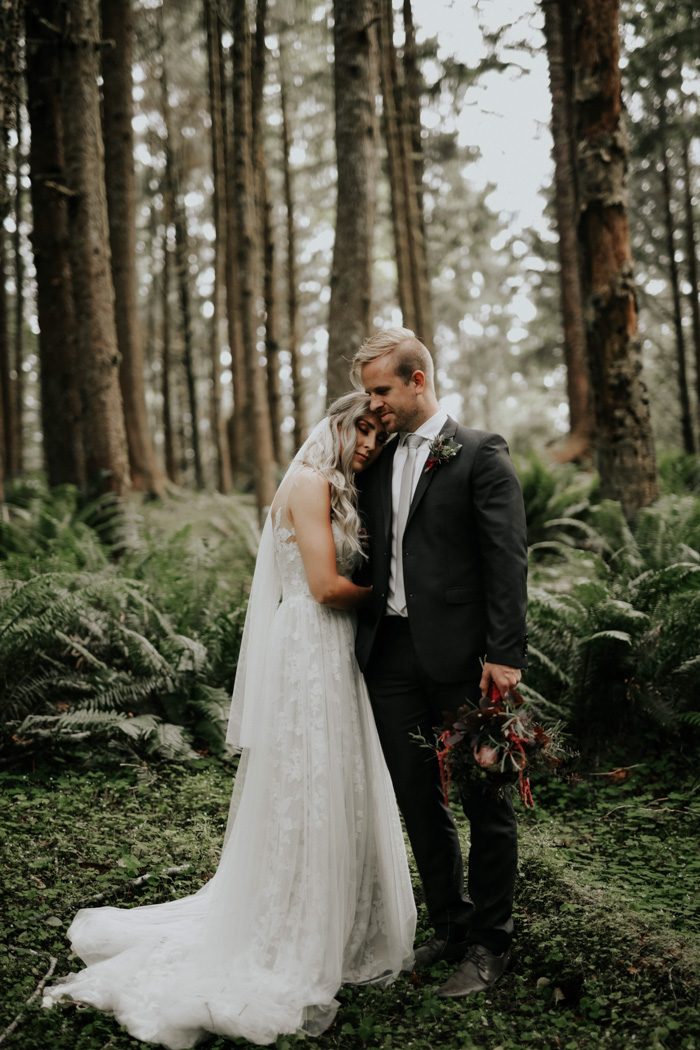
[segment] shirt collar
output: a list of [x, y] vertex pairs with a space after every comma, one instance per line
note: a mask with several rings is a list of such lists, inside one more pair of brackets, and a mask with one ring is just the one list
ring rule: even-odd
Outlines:
[[437, 412], [424, 422], [414, 433], [420, 436], [431, 440], [439, 435], [448, 418], [447, 412], [440, 407]]

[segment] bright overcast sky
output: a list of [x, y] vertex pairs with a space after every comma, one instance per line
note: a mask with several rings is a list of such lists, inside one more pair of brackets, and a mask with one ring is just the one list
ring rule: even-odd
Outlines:
[[[541, 29], [542, 17], [534, 0], [413, 0], [414, 18], [420, 38], [437, 35], [441, 56], [453, 55], [467, 65], [476, 65], [485, 50], [479, 24], [490, 30], [512, 23], [502, 43], [512, 45], [503, 51], [503, 56], [519, 65], [504, 72], [491, 72], [482, 77], [478, 87], [468, 92], [458, 122], [462, 142], [479, 146], [482, 158], [469, 168], [471, 178], [481, 185], [492, 182], [496, 187], [488, 202], [496, 210], [513, 215], [513, 226], [544, 226], [541, 219], [544, 201], [538, 190], [551, 180], [552, 165], [550, 157], [551, 141], [548, 128], [550, 106], [546, 57]], [[511, 46], [523, 39], [537, 49], [533, 56]]]

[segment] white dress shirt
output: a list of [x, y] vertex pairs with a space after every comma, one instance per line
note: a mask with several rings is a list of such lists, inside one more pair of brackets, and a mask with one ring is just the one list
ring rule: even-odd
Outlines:
[[[396, 532], [398, 508], [403, 470], [407, 454], [405, 445], [399, 443], [393, 458], [392, 493], [392, 540], [389, 583], [387, 602], [387, 614], [407, 616], [407, 609], [400, 610], [396, 608], [395, 594], [396, 560], [393, 539]], [[414, 493], [428, 457], [430, 442], [439, 435], [448, 418], [447, 413], [444, 409], [440, 409], [413, 432], [425, 439], [416, 452], [412, 485], [412, 494]], [[400, 442], [403, 435], [399, 435]]]

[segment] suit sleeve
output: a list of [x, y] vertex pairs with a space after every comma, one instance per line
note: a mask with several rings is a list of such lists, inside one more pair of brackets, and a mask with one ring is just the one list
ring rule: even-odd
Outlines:
[[489, 434], [481, 442], [477, 450], [473, 472], [474, 505], [485, 588], [485, 609], [487, 620], [487, 659], [491, 662], [521, 668], [527, 667], [526, 609], [527, 605], [527, 538], [525, 512], [521, 488], [504, 439], [498, 434]]

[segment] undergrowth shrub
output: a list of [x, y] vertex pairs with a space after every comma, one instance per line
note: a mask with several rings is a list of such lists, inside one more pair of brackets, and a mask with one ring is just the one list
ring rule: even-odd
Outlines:
[[245, 586], [252, 567], [248, 525], [239, 525], [235, 502], [231, 501], [219, 542], [194, 542], [189, 525], [167, 538], [147, 524], [133, 506], [104, 498], [82, 505], [76, 490], [67, 485], [48, 491], [37, 478], [9, 488], [9, 520], [2, 522], [0, 565], [0, 717], [4, 726], [0, 739], [0, 757], [13, 764], [49, 754], [56, 758], [78, 754], [90, 760], [132, 755], [183, 760], [222, 750], [231, 689], [245, 611]]
[[568, 721], [575, 741], [584, 752], [601, 753], [622, 742], [640, 748], [652, 731], [664, 739], [675, 737], [681, 746], [693, 746], [700, 720], [700, 499], [687, 496], [666, 496], [640, 512], [632, 526], [626, 522], [618, 503], [607, 500], [580, 506], [578, 520], [570, 515], [540, 522], [541, 540], [532, 545], [529, 619], [532, 642], [525, 691], [545, 707], [551, 706]]

